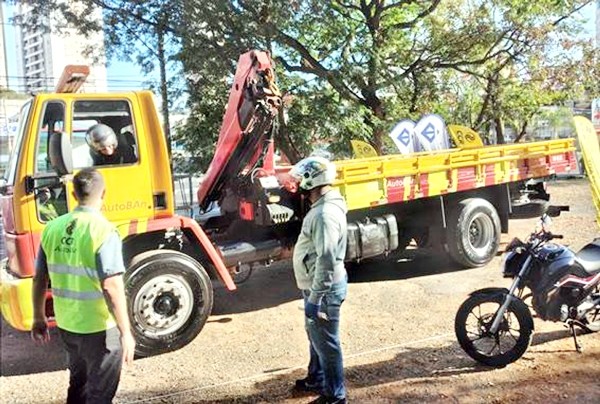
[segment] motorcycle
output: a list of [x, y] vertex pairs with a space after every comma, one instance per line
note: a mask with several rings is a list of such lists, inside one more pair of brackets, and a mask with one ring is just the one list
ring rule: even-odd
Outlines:
[[533, 316], [526, 301], [530, 301], [533, 309], [539, 318], [546, 321], [563, 322], [570, 330], [577, 352], [581, 352], [581, 347], [577, 339], [576, 326], [587, 332], [600, 332], [600, 238], [595, 239], [576, 253], [564, 246], [550, 242], [555, 239], [563, 239], [562, 235], [551, 233], [548, 229], [552, 217], [558, 217], [561, 212], [570, 210], [568, 206], [550, 206], [542, 218], [541, 230], [533, 232], [524, 242], [515, 237], [508, 245], [503, 260], [503, 277], [514, 279], [509, 289], [503, 288], [487, 288], [475, 291], [462, 303], [455, 317], [455, 333], [461, 347], [470, 357], [483, 364], [494, 367], [502, 367], [519, 359], [527, 350], [530, 344], [534, 328]]

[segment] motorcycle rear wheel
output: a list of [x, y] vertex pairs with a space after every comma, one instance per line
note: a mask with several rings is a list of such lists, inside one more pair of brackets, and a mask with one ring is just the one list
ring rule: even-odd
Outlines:
[[527, 305], [520, 300], [513, 300], [504, 315], [498, 331], [492, 334], [489, 329], [496, 313], [504, 301], [505, 295], [474, 294], [465, 301], [460, 307], [455, 318], [455, 332], [459, 343], [463, 350], [472, 358], [485, 365], [495, 367], [503, 367], [519, 359], [527, 350], [531, 342], [533, 330], [533, 320]]
[[596, 332], [600, 331], [600, 307], [597, 306], [587, 312], [585, 316], [583, 328], [588, 332]]

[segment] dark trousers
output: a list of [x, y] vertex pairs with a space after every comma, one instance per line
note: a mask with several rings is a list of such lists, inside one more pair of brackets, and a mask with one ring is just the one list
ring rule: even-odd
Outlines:
[[59, 333], [67, 352], [68, 366], [70, 373], [70, 378], [67, 401], [68, 404], [101, 404], [111, 403], [119, 383], [122, 364], [122, 349], [120, 341], [120, 333], [116, 327], [106, 331], [90, 334], [78, 334], [59, 329]]

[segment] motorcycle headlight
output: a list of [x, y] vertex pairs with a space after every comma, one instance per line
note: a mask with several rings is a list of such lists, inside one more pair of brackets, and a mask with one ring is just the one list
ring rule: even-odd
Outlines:
[[507, 278], [513, 278], [517, 276], [527, 256], [521, 252], [520, 249], [517, 249], [512, 251], [507, 251], [502, 258], [503, 276]]
[[523, 254], [523, 250], [524, 244], [520, 239], [515, 237], [511, 241], [507, 246], [505, 251], [506, 251], [502, 258], [502, 262], [503, 274], [504, 277], [513, 278], [517, 276], [523, 263], [525, 259], [525, 254]]

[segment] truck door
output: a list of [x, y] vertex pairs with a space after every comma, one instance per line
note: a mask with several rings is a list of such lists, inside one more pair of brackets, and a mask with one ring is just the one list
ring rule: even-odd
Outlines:
[[[153, 196], [149, 172], [150, 163], [143, 152], [144, 142], [140, 142], [141, 134], [141, 118], [135, 116], [132, 101], [126, 98], [118, 99], [93, 99], [93, 94], [87, 98], [73, 100], [72, 111], [71, 135], [73, 152], [73, 164], [75, 170], [87, 167], [94, 167], [102, 173], [106, 184], [106, 191], [103, 212], [108, 219], [114, 222], [148, 218], [153, 212]], [[97, 124], [104, 124], [111, 128], [116, 135], [118, 143], [116, 148], [110, 156], [105, 155], [105, 150], [96, 150], [93, 144], [86, 140], [86, 133], [90, 127]]]
[[30, 208], [30, 228], [33, 233], [39, 233], [46, 222], [66, 213], [69, 209], [67, 202], [66, 188], [51, 165], [48, 155], [49, 135], [53, 133], [64, 131], [67, 105], [64, 101], [51, 99], [43, 102], [41, 109], [41, 118], [36, 125], [31, 127], [36, 131], [35, 135], [33, 169], [33, 174], [26, 182], [27, 193], [32, 193], [34, 202]]

